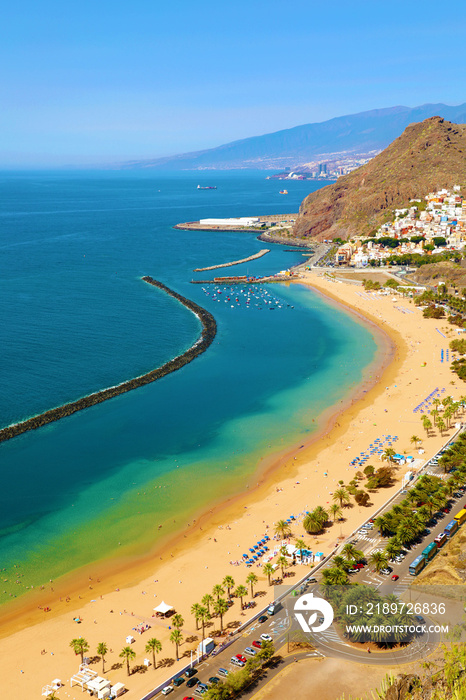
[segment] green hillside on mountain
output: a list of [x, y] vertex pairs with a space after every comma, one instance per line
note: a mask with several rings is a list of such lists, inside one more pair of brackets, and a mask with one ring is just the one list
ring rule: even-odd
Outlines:
[[454, 184], [466, 186], [466, 125], [451, 123], [440, 117], [431, 117], [421, 122], [409, 125], [402, 134], [377, 156], [365, 165], [341, 178], [335, 183], [310, 194], [302, 203], [294, 231], [294, 236], [319, 240], [339, 237], [345, 240], [356, 234], [368, 234], [393, 217], [393, 209], [406, 206], [412, 198], [422, 198], [428, 193], [445, 187], [450, 189]]

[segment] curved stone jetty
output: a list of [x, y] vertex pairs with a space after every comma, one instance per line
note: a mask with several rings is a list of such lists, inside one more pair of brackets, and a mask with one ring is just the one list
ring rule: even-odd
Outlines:
[[262, 249], [257, 253], [243, 259], [221, 264], [201, 268], [197, 268], [193, 270], [195, 272], [206, 271], [226, 267], [228, 267], [248, 262], [260, 258], [271, 251], [268, 249]]
[[202, 323], [202, 331], [200, 337], [188, 350], [161, 366], [147, 373], [119, 384], [93, 393], [77, 400], [52, 409], [26, 420], [4, 428], [0, 430], [0, 442], [8, 440], [28, 431], [36, 429], [55, 421], [139, 387], [153, 382], [179, 369], [193, 360], [207, 349], [214, 340], [217, 330], [215, 318], [206, 310], [194, 302], [182, 296], [165, 285], [149, 276], [144, 276], [142, 280], [162, 290], [176, 299], [197, 316]]

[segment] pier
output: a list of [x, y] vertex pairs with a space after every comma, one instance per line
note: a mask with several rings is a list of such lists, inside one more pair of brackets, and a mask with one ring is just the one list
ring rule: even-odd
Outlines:
[[194, 302], [182, 296], [165, 285], [149, 276], [144, 276], [142, 280], [173, 297], [197, 316], [202, 324], [202, 331], [200, 336], [188, 350], [161, 366], [144, 374], [111, 387], [93, 393], [77, 400], [49, 410], [43, 413], [0, 430], [0, 442], [6, 441], [24, 433], [41, 427], [94, 405], [98, 404], [122, 394], [155, 381], [181, 368], [206, 351], [213, 341], [217, 331], [216, 321], [212, 314]]
[[197, 268], [193, 270], [195, 272], [206, 271], [220, 268], [233, 266], [251, 261], [260, 258], [271, 251], [268, 249], [262, 249], [257, 253], [243, 259], [221, 264], [201, 268]]

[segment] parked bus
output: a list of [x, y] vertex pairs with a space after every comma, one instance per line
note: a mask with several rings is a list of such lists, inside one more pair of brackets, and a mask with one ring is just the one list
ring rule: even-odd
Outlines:
[[435, 541], [431, 543], [422, 551], [421, 556], [425, 559], [427, 564], [432, 559], [433, 559], [437, 552], [438, 548], [437, 544]]
[[456, 520], [452, 520], [445, 528], [444, 532], [447, 536], [448, 539], [452, 537], [452, 536], [458, 529], [458, 523]]
[[447, 540], [447, 536], [445, 532], [443, 532], [434, 539], [436, 540], [434, 540], [437, 544], [438, 549], [440, 549], [444, 545]]
[[466, 518], [466, 509], [462, 509], [454, 518], [457, 522], [459, 526], [463, 524], [465, 522]]
[[420, 554], [409, 566], [409, 573], [413, 576], [414, 576], [418, 575], [421, 570], [425, 567], [426, 563], [426, 559], [421, 555]]

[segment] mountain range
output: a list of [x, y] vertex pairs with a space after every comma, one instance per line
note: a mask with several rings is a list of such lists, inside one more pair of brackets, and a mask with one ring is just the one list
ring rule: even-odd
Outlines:
[[297, 237], [321, 240], [339, 237], [345, 240], [355, 234], [370, 234], [383, 223], [393, 218], [393, 209], [409, 206], [410, 199], [423, 198], [430, 192], [459, 185], [463, 192], [466, 185], [466, 125], [449, 122], [438, 115], [411, 125], [383, 151], [364, 165], [325, 187], [307, 196], [302, 203], [293, 233]]
[[148, 168], [169, 170], [238, 169], [275, 169], [287, 167], [295, 168], [299, 165], [316, 160], [330, 160], [336, 156], [368, 153], [382, 150], [398, 137], [409, 124], [422, 121], [433, 116], [439, 116], [456, 123], [466, 123], [466, 103], [456, 106], [442, 104], [427, 104], [413, 108], [402, 106], [374, 110], [334, 118], [323, 122], [306, 124], [264, 135], [251, 137], [206, 150], [147, 160], [141, 160], [124, 163], [121, 167], [131, 169]]

